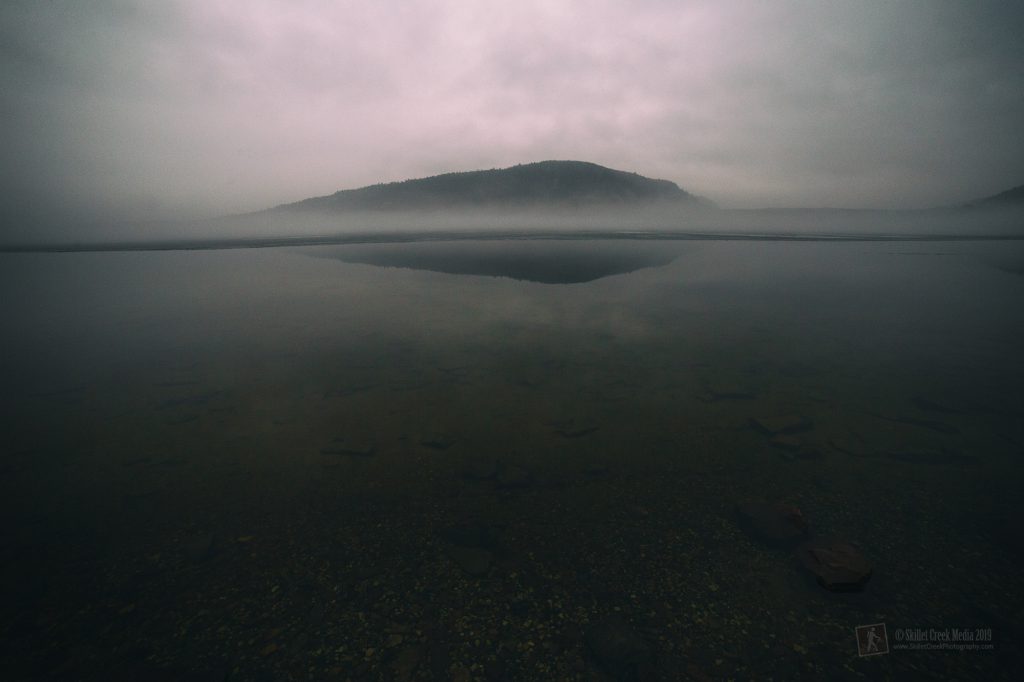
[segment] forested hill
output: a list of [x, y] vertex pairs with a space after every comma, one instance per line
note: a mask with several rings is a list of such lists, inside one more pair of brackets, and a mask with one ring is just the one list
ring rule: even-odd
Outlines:
[[276, 207], [273, 211], [306, 210], [332, 211], [357, 210], [404, 210], [458, 208], [513, 208], [576, 207], [665, 203], [699, 206], [713, 206], [710, 202], [687, 192], [671, 181], [652, 179], [633, 173], [611, 169], [593, 163], [576, 161], [544, 161], [501, 169], [459, 172], [347, 190]]

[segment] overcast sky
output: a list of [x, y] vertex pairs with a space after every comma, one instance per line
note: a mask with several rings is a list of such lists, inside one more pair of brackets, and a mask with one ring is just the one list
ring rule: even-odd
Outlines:
[[1024, 182], [1024, 4], [1014, 2], [881, 0], [826, 3], [822, 0], [556, 2], [552, 0], [334, 2], [327, 0], [88, 0], [5, 0], [0, 6], [0, 107], [4, 222], [66, 219], [198, 216], [250, 210], [377, 182], [550, 159], [580, 159], [669, 180], [726, 206], [922, 207], [986, 195]]

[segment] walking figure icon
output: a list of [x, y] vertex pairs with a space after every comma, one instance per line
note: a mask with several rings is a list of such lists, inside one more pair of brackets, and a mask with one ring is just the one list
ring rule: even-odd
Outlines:
[[858, 655], [862, 657], [889, 653], [889, 646], [885, 623], [874, 624], [855, 627], [855, 633], [857, 641]]

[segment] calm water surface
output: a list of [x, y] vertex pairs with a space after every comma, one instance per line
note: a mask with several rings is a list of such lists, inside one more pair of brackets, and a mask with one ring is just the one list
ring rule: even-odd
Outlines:
[[[3, 514], [0, 664], [7, 679], [359, 680], [364, 679], [902, 679], [918, 676], [1007, 680], [1021, 661], [1024, 543], [1021, 539], [1024, 431], [1024, 250], [1020, 242], [956, 243], [581, 242], [436, 244], [150, 253], [11, 254], [0, 256], [3, 422], [0, 504]], [[851, 543], [873, 567], [863, 592], [837, 593], [821, 588], [793, 548], [774, 545], [739, 522], [736, 504], [757, 499], [798, 509], [810, 537]], [[908, 651], [858, 658], [854, 627], [885, 622], [891, 647], [905, 629], [992, 629], [996, 650]], [[789, 433], [772, 435], [762, 427], [781, 417]]]

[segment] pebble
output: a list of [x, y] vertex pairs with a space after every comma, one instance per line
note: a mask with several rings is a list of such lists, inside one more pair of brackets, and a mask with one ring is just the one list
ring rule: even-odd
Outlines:
[[653, 652], [645, 640], [620, 616], [611, 616], [591, 624], [586, 628], [584, 637], [587, 648], [600, 665], [609, 673], [620, 679], [631, 679], [636, 676], [637, 669], [653, 661]]
[[492, 555], [490, 551], [478, 548], [457, 546], [448, 548], [448, 555], [463, 571], [472, 576], [480, 576], [486, 574], [490, 567], [492, 560]]
[[412, 679], [423, 658], [423, 646], [415, 645], [406, 647], [399, 651], [392, 665], [392, 669], [394, 672], [394, 679], [398, 682], [406, 682]]
[[807, 523], [799, 509], [791, 505], [760, 500], [753, 500], [737, 503], [736, 510], [741, 528], [754, 538], [770, 546], [783, 547], [794, 547], [806, 538], [808, 530]]

